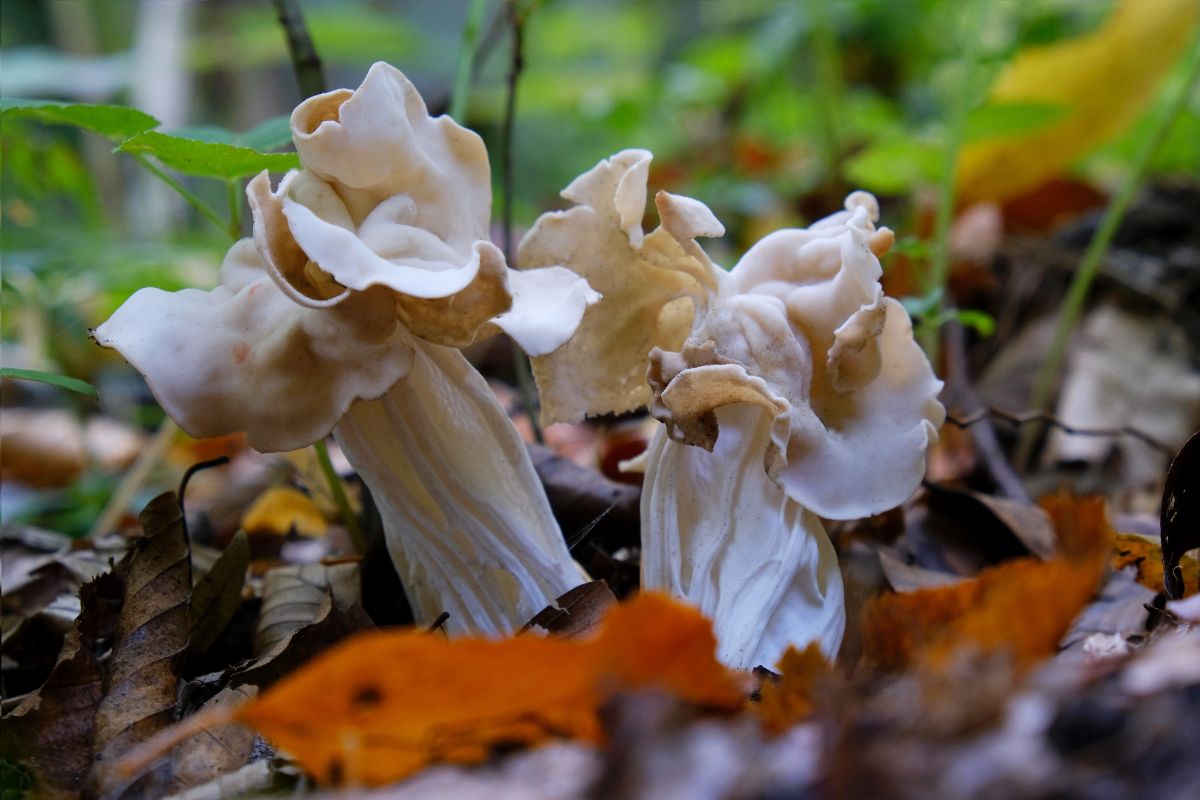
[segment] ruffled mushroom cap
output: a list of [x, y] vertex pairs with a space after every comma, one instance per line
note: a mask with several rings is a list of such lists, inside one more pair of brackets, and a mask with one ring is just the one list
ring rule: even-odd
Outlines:
[[292, 115], [292, 132], [304, 169], [288, 173], [274, 191], [264, 171], [246, 187], [254, 221], [253, 243], [241, 241], [228, 252], [219, 287], [211, 292], [140, 290], [94, 333], [97, 341], [120, 351], [144, 374], [164, 408], [189, 432], [202, 437], [244, 429], [251, 444], [262, 451], [294, 449], [327, 435], [355, 399], [377, 398], [406, 373], [412, 360], [409, 335], [440, 345], [462, 346], [503, 329], [533, 356], [558, 348], [575, 330], [587, 305], [600, 297], [580, 277], [558, 265], [522, 273], [507, 268], [503, 254], [487, 238], [491, 192], [486, 150], [478, 136], [445, 117], [431, 118], [415, 87], [394, 67], [377, 62], [357, 91], [337, 90], [306, 100]]
[[771, 443], [765, 454], [766, 469], [792, 499], [823, 517], [841, 519], [864, 517], [896, 506], [908, 497], [924, 475], [926, 449], [935, 439], [946, 412], [937, 399], [942, 386], [914, 339], [908, 315], [899, 303], [882, 295], [878, 255], [885, 254], [893, 239], [890, 230], [874, 228], [879, 210], [872, 196], [859, 192], [848, 196], [845, 211], [822, 220], [806, 230], [779, 230], [756, 244], [730, 272], [732, 295], [718, 298], [678, 353], [654, 352], [649, 379], [657, 394], [653, 409], [675, 440], [712, 450], [718, 433], [714, 410], [736, 402], [759, 406], [773, 418]]

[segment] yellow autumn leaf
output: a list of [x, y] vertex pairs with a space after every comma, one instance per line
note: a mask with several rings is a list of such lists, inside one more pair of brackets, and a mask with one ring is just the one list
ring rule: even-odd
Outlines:
[[1037, 103], [1065, 107], [1063, 119], [1033, 133], [993, 138], [964, 148], [957, 166], [958, 195], [965, 201], [1004, 200], [1031, 189], [1070, 166], [1077, 159], [1116, 134], [1136, 118], [1148, 102], [1158, 81], [1193, 37], [1200, 9], [1198, 0], [1120, 0], [1102, 27], [1086, 35], [1046, 47], [1025, 50], [1002, 71], [989, 96], [990, 104]]
[[287, 535], [293, 528], [302, 536], [317, 537], [325, 535], [328, 526], [325, 517], [309, 497], [298, 490], [288, 487], [277, 487], [268, 490], [261, 495], [244, 514], [241, 523], [242, 528], [250, 535]]

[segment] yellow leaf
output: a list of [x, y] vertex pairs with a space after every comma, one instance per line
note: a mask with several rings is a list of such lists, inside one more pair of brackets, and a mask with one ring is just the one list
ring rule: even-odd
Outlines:
[[958, 195], [966, 202], [985, 200], [1002, 201], [1037, 187], [1133, 121], [1147, 104], [1158, 81], [1192, 37], [1200, 9], [1197, 0], [1121, 0], [1106, 21], [1098, 30], [1074, 39], [1020, 53], [1002, 72], [990, 93], [990, 103], [1046, 103], [1069, 109], [1062, 120], [1030, 134], [993, 138], [965, 148], [960, 157], [957, 172]]
[[[1156, 592], [1162, 592], [1164, 588], [1164, 576], [1161, 546], [1156, 540], [1133, 534], [1118, 534], [1111, 564], [1113, 570], [1120, 570], [1132, 564], [1136, 569], [1137, 579], [1140, 584]], [[1200, 562], [1196, 557], [1185, 554], [1180, 561], [1185, 587], [1185, 593], [1189, 595], [1200, 592]]]
[[412, 630], [370, 632], [353, 637], [279, 683], [237, 713], [237, 718], [257, 728], [324, 784], [379, 785], [394, 782], [435, 761], [471, 763], [485, 760], [494, 749], [567, 736], [597, 743], [603, 738], [597, 709], [612, 692], [649, 686], [701, 705], [733, 710], [745, 700], [737, 679], [715, 660], [715, 642], [710, 625], [697, 611], [662, 596], [645, 593], [611, 611], [593, 639], [556, 639], [526, 635], [504, 640], [451, 639]]
[[242, 528], [250, 535], [262, 534], [284, 536], [294, 528], [299, 535], [313, 537], [323, 536], [327, 529], [326, 519], [308, 496], [297, 490], [289, 487], [275, 487], [264, 492], [245, 513], [241, 522]]

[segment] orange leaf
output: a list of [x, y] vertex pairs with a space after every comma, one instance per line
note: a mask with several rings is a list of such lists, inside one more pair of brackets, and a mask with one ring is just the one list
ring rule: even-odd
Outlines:
[[863, 616], [864, 659], [870, 664], [887, 672], [904, 669], [922, 660], [932, 665], [943, 664], [959, 648], [1009, 652], [1018, 668], [1028, 667], [1052, 653], [1071, 623], [1097, 590], [1113, 537], [1104, 514], [1103, 502], [1097, 498], [1072, 498], [1061, 495], [1044, 500], [1042, 505], [1054, 521], [1059, 543], [1059, 556], [1044, 562], [1031, 558], [1016, 559], [982, 571], [977, 577], [949, 586], [881, 596], [868, 603]]
[[301, 536], [316, 537], [323, 536], [327, 530], [327, 523], [321, 512], [307, 495], [291, 487], [275, 487], [264, 492], [245, 513], [241, 522], [242, 528], [250, 535], [262, 534], [284, 536], [294, 528]]
[[738, 708], [745, 698], [733, 676], [716, 662], [712, 626], [695, 610], [648, 592], [611, 611], [595, 638], [584, 640], [524, 636], [498, 641], [463, 638], [451, 640], [417, 631], [375, 632], [355, 636], [284, 680], [238, 712], [237, 718], [257, 728], [323, 783], [379, 785], [394, 782], [437, 760], [470, 763], [484, 760], [496, 746], [533, 744], [549, 738], [572, 737], [594, 742], [602, 739], [597, 709], [612, 691], [651, 686], [696, 703], [728, 709]]
[[761, 700], [754, 708], [767, 731], [773, 734], [781, 733], [812, 714], [814, 691], [820, 682], [828, 680], [833, 674], [833, 668], [815, 642], [802, 651], [790, 646], [777, 665], [777, 669], [781, 674], [778, 680], [765, 682], [761, 689]]
[[[1111, 567], [1116, 571], [1132, 565], [1136, 568], [1137, 579], [1140, 584], [1156, 592], [1164, 591], [1164, 576], [1161, 545], [1153, 539], [1133, 534], [1117, 534], [1116, 545], [1111, 561]], [[1189, 595], [1200, 592], [1200, 563], [1195, 556], [1184, 555], [1180, 561], [1185, 587], [1185, 593]]]

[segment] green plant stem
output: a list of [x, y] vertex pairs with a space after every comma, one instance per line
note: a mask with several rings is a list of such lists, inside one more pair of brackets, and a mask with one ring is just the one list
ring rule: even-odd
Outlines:
[[323, 67], [306, 25], [298, 0], [271, 0], [285, 34], [289, 53], [302, 97], [307, 98], [326, 91]]
[[241, 235], [241, 213], [240, 190], [240, 180], [230, 180], [226, 182], [227, 190], [227, 198], [229, 219], [228, 224], [228, 232], [233, 240], [237, 241]]
[[352, 545], [357, 554], [362, 555], [366, 553], [366, 544], [356, 516], [351, 506], [342, 481], [335, 471], [324, 439], [316, 441], [313, 446], [322, 472], [327, 482], [328, 487], [345, 525]]
[[[512, 41], [510, 66], [507, 77], [507, 89], [501, 141], [502, 184], [503, 194], [503, 241], [505, 257], [509, 264], [513, 264], [515, 254], [513, 238], [513, 201], [514, 197], [513, 140], [519, 79], [524, 67], [524, 26], [526, 19], [518, 6], [518, 0], [508, 0], [508, 11]], [[536, 390], [527, 356], [514, 342], [512, 350], [514, 370], [522, 403], [530, 421], [534, 437], [539, 444], [545, 442], [539, 419]]]
[[940, 323], [945, 295], [944, 291], [949, 269], [949, 239], [956, 199], [956, 167], [964, 135], [965, 121], [970, 107], [977, 48], [979, 43], [979, 17], [983, 3], [965, 3], [961, 39], [963, 43], [962, 64], [963, 72], [954, 93], [946, 123], [947, 136], [943, 146], [943, 157], [938, 187], [932, 259], [925, 289], [927, 295], [942, 289], [935, 301], [927, 322], [921, 325], [922, 346], [936, 371], [938, 367], [940, 343]]
[[[1130, 172], [1109, 205], [1079, 264], [1060, 308], [1057, 326], [1034, 385], [1031, 406], [1035, 412], [1047, 411], [1056, 380], [1059, 375], [1073, 331], [1083, 310], [1093, 281], [1127, 210], [1143, 181], [1153, 156], [1162, 145], [1185, 106], [1200, 77], [1200, 37], [1193, 48], [1183, 81], [1177, 94], [1170, 99], [1164, 112], [1155, 123], [1135, 155]], [[1033, 449], [1045, 426], [1039, 423], [1022, 430], [1014, 460], [1018, 469], [1026, 468], [1033, 453]]]
[[812, 39], [814, 62], [814, 87], [816, 100], [818, 144], [826, 173], [826, 180], [833, 183], [839, 180], [839, 165], [842, 153], [836, 121], [842, 93], [841, 60], [837, 35], [828, 0], [809, 0], [813, 21]]
[[465, 122], [471, 85], [472, 69], [479, 31], [488, 0], [470, 0], [463, 29], [457, 68], [450, 101], [449, 115], [461, 124]]
[[226, 221], [215, 211], [196, 195], [177, 180], [166, 173], [142, 155], [135, 153], [129, 153], [133, 159], [175, 191], [197, 211], [224, 232], [229, 234], [229, 227]]

